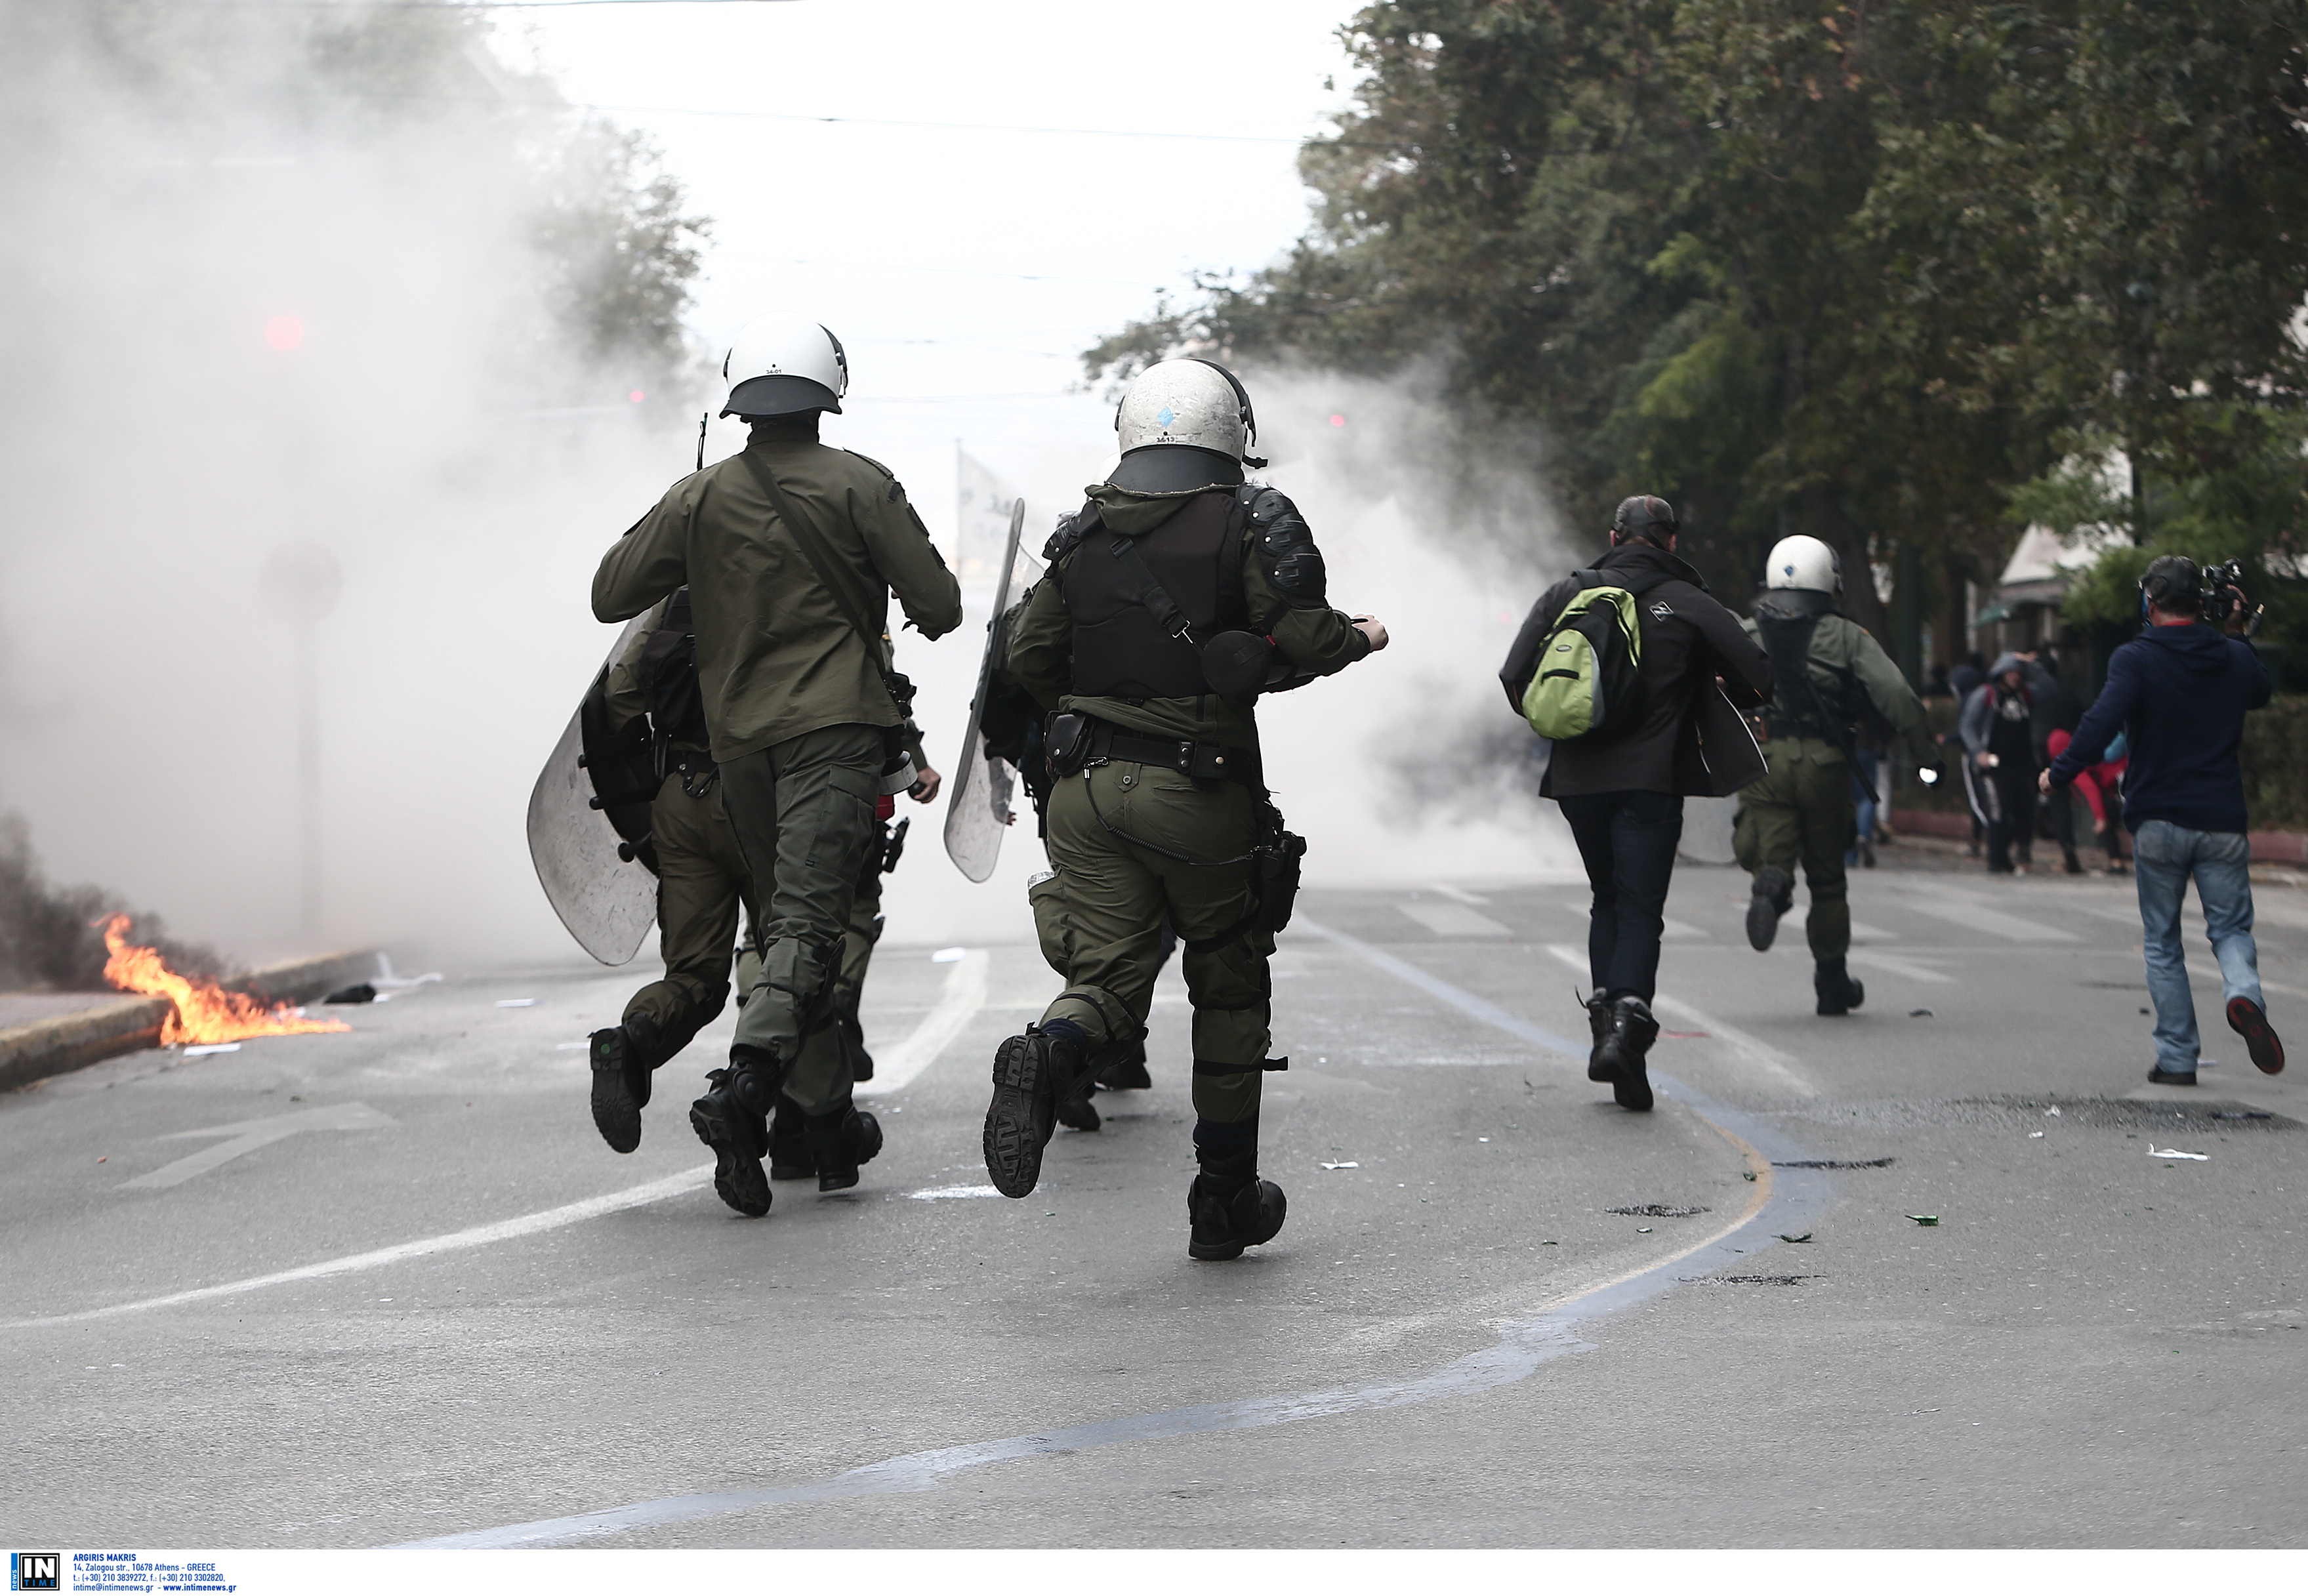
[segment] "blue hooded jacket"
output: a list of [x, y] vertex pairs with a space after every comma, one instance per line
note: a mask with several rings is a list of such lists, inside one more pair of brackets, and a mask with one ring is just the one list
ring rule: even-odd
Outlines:
[[2273, 690], [2266, 670], [2252, 647], [2204, 624], [2149, 626], [2112, 655], [2106, 685], [2049, 772], [2053, 785], [2063, 786], [2103, 756], [2104, 750], [2120, 733], [2128, 735], [2130, 759], [2123, 780], [2124, 824], [2135, 833], [2146, 820], [2159, 819], [2200, 832], [2244, 833], [2249, 824], [2238, 758], [2244, 715], [2267, 704]]

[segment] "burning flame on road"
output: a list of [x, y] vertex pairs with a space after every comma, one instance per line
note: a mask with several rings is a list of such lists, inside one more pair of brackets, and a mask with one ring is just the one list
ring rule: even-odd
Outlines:
[[155, 949], [133, 946], [125, 940], [129, 916], [116, 914], [101, 923], [109, 955], [104, 975], [121, 990], [170, 999], [174, 1008], [161, 1027], [162, 1045], [217, 1043], [257, 1036], [349, 1030], [341, 1021], [306, 1019], [293, 1004], [269, 1008], [254, 997], [226, 991], [208, 980], [184, 976], [168, 968]]

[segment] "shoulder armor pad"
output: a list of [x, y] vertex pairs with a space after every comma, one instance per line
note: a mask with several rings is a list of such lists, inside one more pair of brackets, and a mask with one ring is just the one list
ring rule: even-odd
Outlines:
[[1045, 566], [1053, 566], [1071, 553], [1100, 522], [1094, 511], [1064, 514], [1059, 517], [1054, 533], [1045, 545], [1042, 557]]
[[1275, 488], [1246, 484], [1236, 491], [1237, 501], [1248, 509], [1249, 528], [1262, 573], [1286, 605], [1291, 609], [1320, 609], [1328, 607], [1326, 567], [1312, 536], [1311, 530], [1291, 500]]

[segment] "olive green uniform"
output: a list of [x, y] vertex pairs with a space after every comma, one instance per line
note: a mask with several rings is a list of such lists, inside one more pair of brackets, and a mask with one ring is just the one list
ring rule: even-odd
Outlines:
[[[802, 1045], [805, 1060], [822, 1046], [840, 1047], [845, 1033], [853, 1048], [860, 1045], [857, 1032], [864, 984], [882, 930], [881, 905], [883, 891], [882, 862], [886, 843], [887, 827], [878, 827], [857, 879], [830, 1005], [830, 1021], [810, 1034]], [[750, 936], [736, 960], [740, 993], [749, 993], [759, 974], [762, 961]], [[909, 753], [917, 768], [930, 768], [918, 728], [909, 718], [904, 727]], [[810, 1066], [804, 1065], [804, 1074], [813, 1073]]]
[[[904, 721], [866, 639], [846, 617], [745, 461], [735, 456], [683, 479], [605, 555], [593, 583], [593, 612], [604, 622], [633, 616], [686, 582], [691, 587], [700, 686], [726, 813], [758, 893], [762, 972], [740, 1017], [734, 1044], [774, 1060], [783, 1089], [809, 1114], [832, 1112], [849, 1101], [848, 1070], [802, 1056], [801, 1042], [834, 984], [874, 822], [887, 732]], [[853, 591], [865, 596], [867, 624], [885, 631], [890, 592], [926, 638], [950, 631], [961, 619], [960, 589], [891, 473], [871, 459], [818, 443], [813, 425], [757, 423], [747, 446], [816, 528]]]
[[[651, 804], [651, 838], [658, 863], [658, 921], [665, 975], [635, 993], [624, 1009], [625, 1022], [645, 1014], [654, 1025], [657, 1040], [650, 1063], [653, 1068], [680, 1052], [703, 1026], [719, 1016], [729, 997], [731, 957], [742, 913], [748, 926], [758, 917], [749, 872], [722, 806], [719, 786], [705, 748], [676, 741], [668, 747], [668, 773]], [[650, 632], [661, 625], [666, 603], [660, 603], [609, 672], [605, 691], [612, 728], [623, 728], [644, 712], [645, 703], [638, 666]]]
[[[1270, 1043], [1270, 935], [1234, 934], [1255, 908], [1255, 865], [1248, 861], [1260, 822], [1260, 792], [1236, 780], [1198, 783], [1171, 768], [1115, 759], [1055, 781], [1046, 813], [1051, 874], [1029, 890], [1043, 956], [1067, 983], [1041, 1022], [1071, 1021], [1087, 1035], [1089, 1056], [1141, 1038], [1162, 957], [1162, 925], [1166, 914], [1183, 947], [1183, 970], [1193, 1007], [1193, 1104], [1201, 1120], [1231, 1126], [1255, 1119]], [[1032, 591], [1008, 653], [1007, 668], [1046, 709], [1078, 710], [1134, 734], [1222, 745], [1254, 756], [1259, 746], [1253, 703], [1215, 695], [1139, 699], [1075, 695], [1071, 687], [1073, 624], [1060, 587], [1072, 555], [1062, 556]], [[1312, 674], [1331, 674], [1369, 653], [1369, 639], [1341, 612], [1288, 600], [1274, 588], [1246, 537], [1240, 563], [1244, 599], [1253, 617], [1279, 610], [1270, 634], [1286, 659]], [[1153, 530], [1196, 493], [1150, 494], [1100, 485], [1089, 489], [1109, 529], [1125, 537]]]
[[[1856, 839], [1856, 805], [1851, 793], [1852, 768], [1841, 743], [1814, 735], [1781, 735], [1781, 728], [1809, 715], [1811, 702], [1794, 702], [1796, 689], [1782, 683], [1767, 713], [1766, 776], [1741, 791], [1734, 833], [1735, 858], [1750, 874], [1771, 865], [1791, 871], [1799, 859], [1811, 900], [1805, 928], [1810, 951], [1816, 961], [1841, 960], [1850, 945], [1846, 854]], [[1919, 764], [1931, 764], [1938, 755], [1919, 699], [1873, 636], [1839, 613], [1820, 615], [1811, 639], [1806, 672], [1817, 702], [1833, 713], [1861, 708], [1856, 695], [1890, 725]], [[1762, 637], [1756, 621], [1742, 622], [1751, 636]]]

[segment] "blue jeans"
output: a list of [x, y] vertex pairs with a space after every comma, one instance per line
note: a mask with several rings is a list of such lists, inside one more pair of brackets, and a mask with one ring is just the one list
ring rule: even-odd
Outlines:
[[2239, 996], [2261, 1005], [2248, 865], [2250, 846], [2243, 834], [2196, 831], [2162, 819], [2141, 823], [2134, 837], [2136, 883], [2143, 928], [2146, 978], [2156, 1012], [2154, 1034], [2158, 1068], [2170, 1073], [2192, 1073], [2197, 1068], [2200, 1042], [2193, 1000], [2184, 965], [2180, 930], [2181, 903], [2192, 876], [2206, 918], [2209, 942], [2222, 973], [2223, 1005]]

